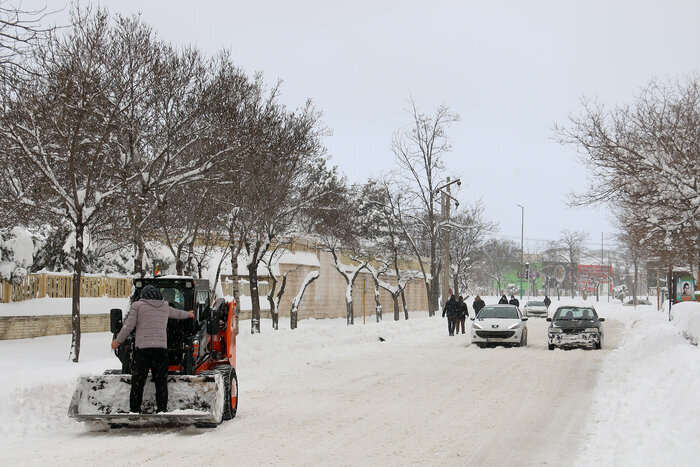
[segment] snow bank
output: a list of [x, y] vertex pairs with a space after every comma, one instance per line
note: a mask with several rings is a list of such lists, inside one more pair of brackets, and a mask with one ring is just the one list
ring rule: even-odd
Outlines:
[[[614, 313], [615, 318], [624, 321], [626, 326], [622, 343], [610, 353], [604, 363], [593, 398], [592, 408], [585, 437], [584, 451], [580, 455], [578, 465], [612, 466], [663, 465], [696, 465], [700, 446], [700, 406], [697, 402], [700, 391], [700, 350], [681, 336], [676, 325], [669, 323], [667, 314], [656, 310], [656, 306], [640, 306], [634, 309], [620, 307]], [[688, 321], [698, 322], [696, 318]]]
[[680, 329], [684, 336], [696, 345], [700, 342], [700, 303], [696, 302], [683, 302], [673, 305], [671, 312], [672, 323]]

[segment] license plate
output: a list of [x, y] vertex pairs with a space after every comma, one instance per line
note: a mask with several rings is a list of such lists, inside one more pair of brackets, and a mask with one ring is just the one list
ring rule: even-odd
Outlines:
[[493, 342], [502, 342], [505, 340], [502, 338], [487, 338], [487, 341], [488, 343]]

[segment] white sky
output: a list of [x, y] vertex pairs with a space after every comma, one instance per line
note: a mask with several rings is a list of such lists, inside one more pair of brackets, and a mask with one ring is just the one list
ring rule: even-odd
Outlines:
[[[228, 47], [236, 64], [248, 72], [263, 71], [269, 84], [283, 79], [282, 100], [291, 107], [302, 106], [308, 96], [324, 114], [324, 122], [335, 134], [325, 140], [333, 163], [355, 183], [395, 168], [390, 146], [392, 133], [410, 121], [406, 103], [410, 95], [427, 114], [444, 102], [463, 119], [450, 130], [453, 152], [446, 158], [452, 173], [464, 181], [458, 197], [463, 203], [483, 198], [488, 218], [500, 223], [502, 235], [520, 241], [522, 212], [516, 204], [525, 206], [525, 251], [537, 249], [538, 240], [556, 239], [562, 229], [589, 231], [593, 248], [600, 245], [601, 231], [612, 241], [612, 228], [604, 210], [567, 208], [567, 193], [587, 187], [585, 169], [574, 161], [575, 148], [561, 146], [552, 140], [554, 123], [565, 123], [570, 113], [578, 113], [580, 96], [596, 96], [609, 107], [630, 101], [634, 94], [652, 79], [678, 79], [700, 69], [700, 2], [690, 0], [638, 1], [438, 1], [356, 1], [340, 3], [326, 1], [171, 1], [103, 0], [111, 11], [138, 12], [157, 30], [160, 37], [178, 44], [194, 43], [209, 54]], [[47, 3], [24, 0], [25, 8]], [[49, 8], [61, 8], [65, 1], [52, 1]]]

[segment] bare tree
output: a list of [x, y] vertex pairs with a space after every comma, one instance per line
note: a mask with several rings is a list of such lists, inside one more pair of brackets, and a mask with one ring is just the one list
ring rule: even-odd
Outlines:
[[[143, 275], [146, 236], [148, 231], [168, 229], [168, 237], [180, 236], [178, 245], [171, 248], [176, 256], [178, 272], [182, 273], [183, 263], [180, 252], [192, 237], [192, 228], [201, 226], [195, 218], [203, 211], [193, 211], [195, 200], [188, 199], [189, 186], [213, 182], [210, 170], [235, 149], [235, 143], [220, 138], [218, 103], [227, 89], [215, 75], [217, 70], [195, 49], [189, 48], [179, 51], [155, 39], [153, 30], [139, 19], [118, 16], [113, 41], [122, 59], [123, 73], [117, 85], [120, 92], [130, 96], [129, 103], [119, 115], [120, 129], [117, 141], [119, 148], [118, 175], [122, 182], [120, 196], [124, 207], [123, 214], [134, 249], [134, 272]], [[162, 218], [167, 207], [173, 208], [181, 204], [179, 213], [188, 215], [187, 225], [176, 223], [180, 216], [170, 217], [164, 222]]]
[[0, 117], [0, 132], [5, 140], [2, 162], [6, 170], [0, 195], [4, 205], [20, 210], [26, 215], [45, 215], [54, 219], [66, 219], [72, 227], [73, 254], [72, 342], [70, 355], [71, 361], [78, 362], [80, 350], [80, 295], [85, 236], [90, 230], [99, 228], [101, 217], [119, 189], [119, 181], [114, 175], [114, 137], [117, 127], [117, 116], [128, 103], [129, 95], [114, 92], [114, 84], [118, 74], [107, 14], [101, 11], [85, 15], [77, 9], [73, 14], [73, 24], [62, 38], [47, 41], [32, 51], [32, 67], [38, 71], [18, 79], [3, 88], [3, 105]]
[[[698, 263], [691, 258], [700, 256], [700, 192], [697, 187], [700, 168], [700, 131], [700, 83], [697, 76], [692, 76], [683, 82], [667, 83], [652, 81], [646, 88], [641, 90], [633, 104], [621, 105], [609, 111], [597, 102], [584, 100], [581, 116], [571, 117], [569, 126], [556, 126], [556, 133], [562, 143], [575, 145], [580, 149], [582, 162], [591, 172], [591, 185], [588, 191], [574, 195], [573, 204], [607, 204], [619, 210], [626, 223], [637, 231], [641, 244], [658, 256], [670, 257]], [[673, 251], [677, 244], [683, 245], [686, 253]]]
[[468, 293], [468, 282], [469, 272], [483, 254], [483, 246], [487, 235], [494, 232], [497, 228], [497, 224], [484, 219], [484, 208], [480, 201], [465, 208], [453, 216], [453, 226], [450, 232], [450, 255], [455, 268], [454, 281], [453, 287], [455, 295], [461, 295], [460, 290], [464, 287], [464, 293]]
[[516, 243], [510, 240], [494, 239], [490, 239], [485, 244], [483, 248], [483, 261], [481, 265], [482, 274], [490, 280], [492, 285], [495, 280], [497, 287], [497, 293], [502, 294], [504, 290], [502, 282], [505, 274], [513, 265], [518, 263], [520, 249]]
[[550, 256], [557, 261], [567, 264], [570, 270], [569, 278], [571, 290], [571, 297], [574, 297], [577, 289], [578, 273], [578, 265], [585, 250], [585, 242], [588, 238], [588, 233], [581, 231], [562, 230], [560, 234], [560, 238], [556, 241], [550, 243], [548, 248]]
[[20, 75], [25, 78], [28, 73], [33, 73], [38, 70], [26, 62], [27, 57], [31, 52], [33, 47], [43, 42], [56, 28], [41, 25], [47, 17], [53, 13], [44, 8], [36, 10], [25, 10], [13, 6], [9, 2], [1, 1], [0, 6], [0, 75], [13, 76]]
[[[434, 117], [422, 113], [411, 98], [410, 102], [412, 123], [393, 134], [392, 147], [399, 168], [400, 182], [398, 191], [404, 195], [398, 206], [401, 224], [409, 244], [420, 264], [426, 288], [430, 316], [434, 316], [438, 310], [439, 284], [439, 256], [438, 252], [439, 240], [445, 221], [436, 210], [436, 205], [440, 200], [439, 187], [446, 177], [443, 156], [451, 150], [447, 132], [450, 126], [459, 120], [459, 116], [443, 105], [437, 108]], [[426, 250], [421, 249], [415, 235], [410, 235], [409, 218], [425, 236]], [[425, 265], [422, 259], [426, 255], [430, 264]]]

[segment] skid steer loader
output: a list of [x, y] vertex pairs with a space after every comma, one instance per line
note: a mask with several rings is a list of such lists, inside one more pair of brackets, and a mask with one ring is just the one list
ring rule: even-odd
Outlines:
[[[153, 284], [173, 307], [185, 310], [195, 309], [195, 319], [168, 320], [167, 334], [169, 367], [168, 376], [168, 412], [156, 413], [154, 382], [149, 379], [145, 387], [141, 413], [129, 413], [129, 398], [135, 338], [133, 333], [114, 351], [121, 363], [121, 369], [107, 370], [101, 375], [79, 377], [68, 411], [70, 417], [90, 424], [92, 428], [118, 427], [134, 425], [193, 424], [200, 427], [214, 427], [222, 421], [235, 417], [238, 404], [238, 385], [236, 373], [236, 337], [238, 330], [235, 301], [219, 299], [210, 305], [208, 281], [178, 276], [162, 276], [162, 277], [135, 279], [131, 301], [138, 300], [143, 287]], [[111, 332], [116, 336], [121, 329], [123, 320], [122, 309], [111, 309]]]

